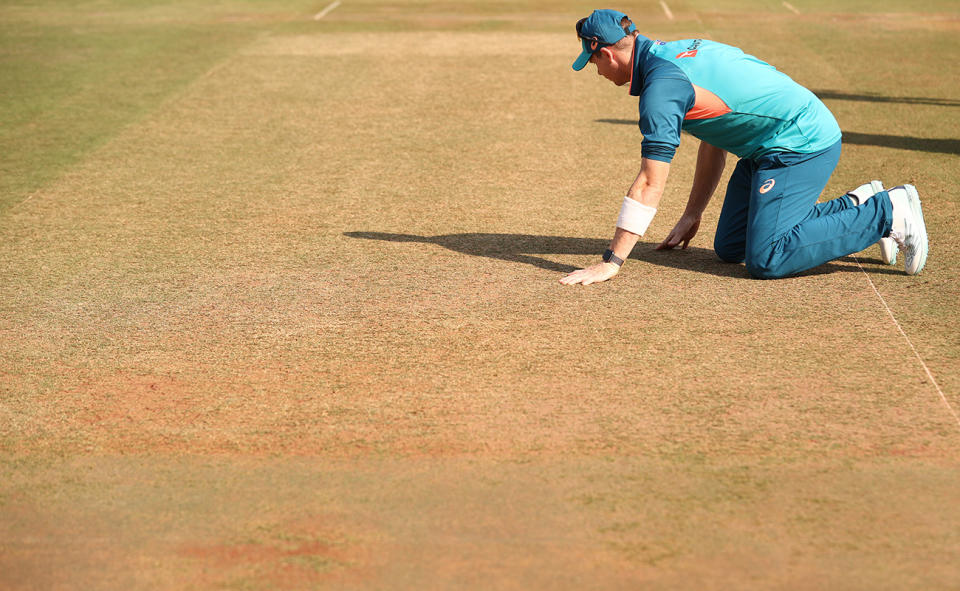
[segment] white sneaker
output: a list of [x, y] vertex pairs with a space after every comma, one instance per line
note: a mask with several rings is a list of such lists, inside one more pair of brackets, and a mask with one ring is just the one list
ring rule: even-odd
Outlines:
[[[861, 205], [878, 193], [885, 190], [880, 180], [875, 180], [860, 186], [856, 190], [850, 191], [845, 194], [856, 200], [857, 205]], [[892, 265], [896, 264], [898, 248], [896, 242], [892, 239], [888, 237], [883, 237], [878, 242], [880, 249], [882, 262], [888, 265]]]
[[878, 180], [874, 180], [846, 193], [846, 195], [856, 199], [856, 205], [862, 205], [868, 200], [876, 194], [884, 190], [882, 183]]
[[897, 243], [891, 237], [884, 237], [879, 240], [877, 244], [879, 245], [880, 249], [881, 259], [884, 264], [891, 265], [895, 265], [897, 261], [897, 254], [899, 250]]
[[922, 212], [919, 194], [914, 186], [909, 184], [892, 188], [887, 192], [893, 205], [893, 223], [889, 238], [893, 239], [904, 254], [906, 274], [911, 275], [919, 273], [924, 267], [928, 252], [928, 239]]

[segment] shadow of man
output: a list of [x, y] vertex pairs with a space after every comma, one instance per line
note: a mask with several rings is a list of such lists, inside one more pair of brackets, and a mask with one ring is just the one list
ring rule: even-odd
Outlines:
[[[556, 273], [570, 273], [580, 268], [547, 259], [543, 255], [600, 255], [607, 247], [610, 241], [602, 239], [499, 233], [466, 233], [425, 236], [410, 234], [363, 231], [345, 232], [346, 237], [359, 239], [430, 244], [437, 245], [452, 251], [468, 255], [527, 264]], [[653, 243], [639, 243], [629, 258], [665, 267], [739, 279], [750, 279], [749, 275], [742, 264], [732, 264], [721, 261], [711, 249], [690, 246], [684, 250], [656, 250]], [[859, 271], [858, 267], [828, 263], [802, 274], [804, 275], [827, 273], [839, 270]], [[855, 262], [852, 257], [846, 257], [840, 261]], [[861, 262], [880, 262], [861, 258]], [[880, 272], [894, 272], [886, 269], [875, 269]]]

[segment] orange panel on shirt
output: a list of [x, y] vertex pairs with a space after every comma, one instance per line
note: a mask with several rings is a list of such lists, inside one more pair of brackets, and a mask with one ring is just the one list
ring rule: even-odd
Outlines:
[[695, 105], [685, 114], [685, 119], [707, 119], [721, 116], [732, 111], [719, 97], [710, 91], [695, 85], [693, 85], [695, 92]]

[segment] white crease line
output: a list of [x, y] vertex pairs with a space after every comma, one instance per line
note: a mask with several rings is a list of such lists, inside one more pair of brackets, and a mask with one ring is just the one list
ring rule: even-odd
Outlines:
[[954, 418], [960, 427], [960, 417], [949, 402], [944, 393], [937, 382], [915, 347], [896, 319], [892, 311], [873, 282], [869, 275], [863, 268], [858, 258], [854, 256], [859, 268], [867, 278], [871, 286], [890, 316], [898, 330], [908, 344], [923, 368], [927, 376], [936, 389], [941, 399]]
[[315, 15], [314, 14], [313, 20], [318, 21], [324, 18], [328, 14], [342, 4], [341, 3], [340, 0], [336, 0]]
[[801, 14], [799, 10], [789, 3], [789, 2], [784, 1], [783, 0], [782, 5], [790, 11], [797, 15]]
[[664, 0], [660, 0], [660, 4], [666, 16], [669, 20], [673, 20], [674, 16], [670, 9]]

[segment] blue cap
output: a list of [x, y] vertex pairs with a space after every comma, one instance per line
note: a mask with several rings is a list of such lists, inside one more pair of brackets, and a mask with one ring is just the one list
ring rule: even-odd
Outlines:
[[577, 34], [582, 44], [582, 51], [573, 65], [573, 69], [578, 71], [583, 69], [593, 54], [601, 48], [612, 45], [637, 29], [626, 14], [615, 10], [603, 9], [593, 11], [589, 17], [580, 20], [577, 24]]

